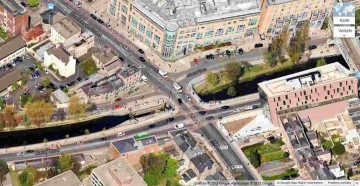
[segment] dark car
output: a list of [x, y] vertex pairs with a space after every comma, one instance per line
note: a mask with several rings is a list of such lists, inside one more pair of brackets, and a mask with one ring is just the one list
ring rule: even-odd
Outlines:
[[24, 7], [27, 7], [27, 4], [24, 2], [19, 3]]
[[36, 70], [32, 67], [29, 67], [29, 70], [32, 72]]
[[155, 128], [157, 126], [155, 124], [151, 124], [150, 126], [149, 124], [149, 128]]
[[34, 153], [36, 151], [34, 150], [27, 150], [26, 153]]
[[97, 21], [101, 24], [103, 24], [105, 22], [101, 19], [97, 19]]
[[7, 64], [7, 66], [10, 70], [11, 69], [14, 67], [10, 64]]
[[228, 50], [226, 50], [226, 53], [229, 57], [231, 54], [232, 53]]
[[97, 16], [93, 15], [95, 14], [90, 14], [90, 17], [96, 20], [97, 20]]
[[263, 47], [263, 44], [262, 43], [258, 43], [254, 45], [254, 48], [259, 48]]
[[105, 137], [101, 138], [101, 141], [106, 141], [107, 139], [108, 138]]
[[245, 51], [241, 48], [240, 49], [239, 47], [238, 52], [241, 56], [244, 52]]
[[138, 51], [140, 54], [144, 54], [144, 51], [142, 49], [138, 49]]
[[221, 108], [222, 110], [226, 110], [230, 108], [229, 106], [222, 106]]
[[180, 104], [184, 103], [183, 102], [181, 98], [178, 98], [178, 103]]
[[123, 58], [119, 56], [120, 61], [124, 62], [124, 59]]
[[315, 45], [311, 45], [307, 48], [310, 50], [313, 50], [317, 48], [317, 46]]
[[168, 118], [167, 120], [168, 122], [173, 121], [176, 119], [174, 118]]
[[288, 176], [284, 176], [283, 175], [282, 180], [290, 180], [290, 177]]
[[200, 111], [199, 114], [201, 115], [205, 115], [206, 113], [206, 111]]
[[61, 84], [59, 88], [62, 90], [66, 89], [64, 88], [66, 87], [62, 85]]
[[139, 60], [142, 62], [146, 62], [146, 61], [143, 57], [139, 57]]
[[208, 120], [213, 120], [214, 118], [214, 116], [209, 116], [204, 119]]

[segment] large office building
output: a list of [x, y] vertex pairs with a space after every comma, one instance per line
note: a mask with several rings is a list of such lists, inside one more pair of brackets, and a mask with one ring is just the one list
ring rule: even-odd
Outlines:
[[257, 29], [258, 25], [261, 7], [261, 2], [258, 0], [108, 0], [108, 13], [116, 19], [129, 31], [135, 34], [138, 39], [150, 47], [164, 58], [171, 59], [180, 57], [193, 50], [198, 47], [203, 47], [212, 44], [218, 44], [230, 42], [238, 42], [247, 37], [251, 38], [258, 33]]
[[1, 27], [5, 29], [6, 31], [12, 35], [17, 35], [26, 32], [29, 27], [29, 17], [24, 7], [19, 4], [14, 0], [0, 0], [0, 23]]
[[278, 115], [284, 114], [288, 111], [296, 111], [296, 109], [305, 109], [310, 107], [317, 106], [322, 103], [330, 102], [343, 99], [349, 97], [353, 97], [358, 95], [357, 82], [356, 76], [352, 76], [351, 72], [337, 62], [334, 63], [289, 75], [263, 82], [258, 84], [260, 96], [265, 101], [265, 112], [271, 119], [274, 124], [278, 124]]
[[286, 25], [290, 31], [295, 31], [297, 27], [298, 27], [304, 24], [304, 21], [309, 20], [310, 24], [310, 28], [320, 28], [322, 25], [326, 17], [332, 12], [332, 8], [335, 0], [262, 0], [262, 7], [259, 25], [259, 32], [264, 35], [271, 36], [279, 34]]

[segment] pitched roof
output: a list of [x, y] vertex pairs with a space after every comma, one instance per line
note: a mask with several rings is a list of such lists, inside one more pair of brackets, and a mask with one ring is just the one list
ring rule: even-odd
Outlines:
[[68, 171], [63, 173], [49, 179], [36, 185], [37, 186], [65, 186], [63, 185], [70, 186], [80, 186], [84, 185], [82, 183], [77, 177], [71, 170]]
[[33, 39], [38, 37], [45, 33], [45, 31], [41, 28], [40, 24], [39, 26], [37, 26], [33, 28], [32, 28], [27, 32], [23, 34], [23, 39], [27, 42], [33, 40]]
[[106, 50], [106, 49], [100, 52], [94, 53], [93, 56], [99, 60], [103, 65], [107, 65], [107, 64], [112, 62], [118, 59], [117, 55], [113, 50], [109, 49]]
[[55, 46], [51, 48], [47, 51], [50, 55], [52, 54], [53, 55], [60, 60], [66, 64], [69, 62], [70, 55], [62, 46], [56, 45], [58, 46]]
[[16, 69], [14, 69], [9, 71], [8, 71], [0, 75], [0, 92], [4, 91], [6, 89], [13, 84], [13, 83], [18, 81], [21, 80], [22, 76], [20, 71]]
[[119, 141], [111, 142], [118, 151], [120, 153], [125, 153], [137, 150], [137, 146], [135, 146], [135, 142], [134, 138], [131, 138], [122, 140]]
[[3, 59], [8, 56], [12, 54], [22, 48], [26, 46], [26, 44], [22, 37], [23, 36], [15, 36], [17, 37], [13, 37], [4, 42], [0, 44], [0, 60]]

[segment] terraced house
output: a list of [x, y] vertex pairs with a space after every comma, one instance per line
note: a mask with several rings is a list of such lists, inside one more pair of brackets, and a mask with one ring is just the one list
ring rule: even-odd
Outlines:
[[259, 29], [260, 33], [269, 36], [276, 35], [280, 33], [285, 26], [289, 26], [288, 27], [290, 31], [295, 31], [297, 27], [303, 25], [306, 20], [310, 20], [310, 28], [321, 28], [326, 16], [330, 15], [335, 0], [262, 0], [262, 7], [259, 25]]
[[170, 59], [180, 57], [200, 46], [205, 46], [217, 43], [238, 42], [247, 37], [252, 37], [258, 33], [257, 29], [260, 15], [261, 5], [259, 0], [108, 0], [108, 13], [118, 20], [129, 31], [133, 33], [144, 43], [150, 47], [164, 58]]

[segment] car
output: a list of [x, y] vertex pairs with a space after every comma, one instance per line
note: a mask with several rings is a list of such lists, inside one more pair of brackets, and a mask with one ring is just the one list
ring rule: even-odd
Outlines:
[[241, 109], [236, 109], [232, 111], [235, 113], [237, 113], [241, 111]]
[[150, 124], [149, 126], [150, 130], [151, 128], [155, 128], [157, 126], [154, 124]]
[[230, 106], [222, 106], [221, 108], [222, 110], [226, 110], [230, 108]]
[[120, 105], [116, 105], [115, 104], [114, 109], [120, 109], [122, 107]]
[[13, 60], [18, 63], [23, 61], [24, 60], [20, 57], [17, 57]]
[[191, 97], [187, 96], [186, 96], [189, 102], [190, 100], [191, 102]]
[[97, 16], [93, 15], [95, 14], [90, 14], [90, 17], [96, 20], [97, 20]]
[[20, 3], [23, 7], [27, 7], [27, 4], [24, 2], [20, 2]]
[[105, 137], [101, 138], [101, 141], [106, 141], [107, 139], [108, 138]]
[[184, 127], [185, 126], [184, 123], [180, 123], [176, 125], [175, 124], [174, 129], [180, 129]]
[[24, 55], [20, 58], [23, 60], [27, 59], [26, 58], [26, 55]]
[[244, 52], [245, 51], [241, 48], [240, 49], [239, 47], [238, 52], [241, 56]]
[[124, 132], [120, 132], [115, 136], [120, 137], [125, 135], [125, 133]]
[[142, 49], [138, 49], [138, 51], [140, 54], [144, 54], [144, 51]]
[[263, 47], [263, 44], [261, 43], [256, 43], [254, 46], [254, 48], [259, 48]]
[[317, 48], [317, 46], [315, 45], [311, 45], [307, 48], [310, 50], [313, 50]]
[[40, 74], [38, 70], [35, 71], [36, 76], [40, 76]]
[[146, 61], [143, 57], [139, 57], [139, 61], [143, 62], [147, 62]]
[[49, 74], [49, 71], [46, 69], [44, 69], [44, 73], [47, 74]]
[[10, 64], [7, 64], [7, 66], [10, 70], [11, 69], [14, 67]]
[[116, 97], [115, 102], [119, 102], [123, 99], [120, 98], [117, 98]]
[[171, 117], [173, 118], [168, 118], [167, 121], [170, 122], [175, 120], [175, 118]]
[[120, 61], [124, 62], [124, 59], [121, 57], [119, 57]]
[[38, 83], [34, 86], [37, 88], [41, 85]]
[[224, 56], [223, 53], [219, 53], [218, 56], [221, 58]]
[[64, 91], [65, 87], [64, 85], [60, 85], [59, 89], [60, 88], [62, 91], [63, 89]]
[[291, 180], [289, 176], [284, 176], [283, 175], [282, 180]]
[[28, 151], [24, 151], [27, 153], [35, 153], [35, 150], [26, 150]]
[[199, 113], [200, 115], [204, 115], [208, 112], [204, 111], [200, 111]]
[[10, 64], [14, 67], [16, 66], [16, 63], [14, 62]]
[[142, 75], [141, 77], [142, 81], [147, 82], [148, 80], [148, 78], [146, 76]]
[[27, 68], [32, 72], [36, 70], [32, 67]]
[[214, 118], [214, 116], [209, 116], [204, 119], [208, 120], [213, 120]]
[[250, 105], [245, 107], [244, 106], [244, 110], [250, 110], [258, 108], [258, 106], [256, 105]]
[[99, 18], [99, 19], [96, 20], [101, 24], [105, 23], [104, 22], [103, 20]]
[[25, 152], [20, 152], [16, 153], [16, 156], [25, 155], [27, 153]]
[[226, 55], [230, 56], [231, 54], [232, 53], [228, 50], [226, 50]]
[[75, 80], [80, 81], [83, 79], [80, 77], [79, 77]]
[[181, 104], [183, 103], [181, 98], [178, 98], [178, 103]]
[[35, 64], [33, 64], [33, 68], [36, 70], [38, 70], [38, 66]]

